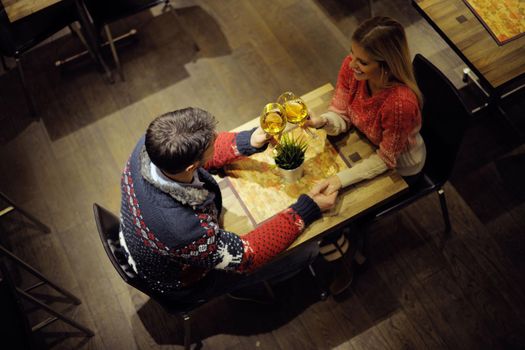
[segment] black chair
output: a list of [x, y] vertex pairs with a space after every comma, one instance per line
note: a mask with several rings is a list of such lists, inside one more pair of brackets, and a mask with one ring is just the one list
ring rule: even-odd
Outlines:
[[[136, 34], [137, 32], [134, 28], [127, 33], [114, 39], [109, 28], [109, 24], [123, 18], [128, 17], [158, 5], [164, 4], [163, 11], [173, 8], [169, 0], [113, 0], [110, 2], [105, 2], [98, 0], [85, 0], [88, 9], [93, 19], [95, 27], [100, 34], [103, 28], [108, 41], [117, 70], [122, 80], [124, 80], [124, 76], [115, 46], [115, 42]], [[175, 11], [172, 12], [176, 15]]]
[[16, 210], [23, 215], [45, 233], [50, 233], [51, 231], [49, 227], [33, 216], [33, 215], [26, 211], [16, 204], [4, 194], [0, 191], [0, 202], [4, 202], [8, 205], [1, 209], [0, 210], [0, 217], [1, 217], [11, 212]]
[[[10, 285], [10, 289], [16, 294], [16, 300], [22, 299], [30, 303], [35, 307], [41, 309], [51, 316], [44, 320], [33, 326], [29, 326], [29, 321], [25, 315], [26, 320], [31, 332], [35, 332], [45, 327], [58, 320], [62, 321], [77, 329], [90, 337], [95, 334], [92, 330], [84, 326], [67, 315], [52, 308], [45, 302], [41, 295], [34, 295], [29, 293], [40, 286], [47, 285], [64, 296], [67, 300], [76, 305], [80, 305], [82, 301], [74, 295], [49, 279], [40, 272], [1, 245], [0, 246], [0, 266], [4, 261], [9, 261], [33, 275], [39, 281], [31, 286], [26, 288], [15, 286], [11, 278], [9, 278], [9, 272], [2, 265], [2, 280]], [[24, 313], [23, 309], [18, 312]]]
[[2, 311], [0, 314], [0, 326], [2, 330], [2, 339], [5, 344], [16, 344], [17, 349], [30, 349], [35, 347], [29, 322], [24, 312], [24, 306], [16, 291], [16, 288], [9, 274], [9, 272], [2, 258], [0, 258], [0, 307]]
[[[170, 314], [178, 315], [182, 318], [184, 327], [184, 345], [185, 349], [190, 349], [191, 343], [191, 323], [190, 312], [207, 302], [202, 300], [192, 304], [177, 304], [172, 301], [165, 300], [157, 294], [153, 293], [148, 288], [136, 274], [125, 258], [116, 252], [122, 249], [119, 242], [119, 218], [104, 208], [94, 202], [93, 209], [98, 231], [104, 248], [113, 266], [123, 280], [128, 284], [149, 296], [157, 302]], [[197, 345], [202, 345], [200, 339]]]
[[[74, 0], [63, 0], [53, 5], [11, 23], [1, 2], [0, 3], [0, 56], [11, 57], [15, 59], [26, 100], [31, 114], [36, 116], [36, 108], [32, 97], [28, 90], [23, 71], [21, 60], [22, 55], [49, 37], [78, 20], [78, 16]], [[1, 59], [5, 69], [6, 67], [5, 62]], [[77, 34], [81, 35], [78, 30]]]
[[415, 72], [417, 83], [425, 98], [422, 113], [423, 122], [421, 132], [426, 145], [427, 153], [426, 162], [421, 175], [415, 183], [410, 185], [407, 192], [384, 203], [367, 215], [365, 220], [377, 219], [402, 208], [420, 198], [428, 194], [436, 192], [439, 198], [445, 227], [445, 237], [450, 233], [451, 227], [445, 195], [443, 187], [450, 176], [467, 126], [471, 117], [471, 113], [465, 105], [456, 88], [431, 62], [418, 53], [413, 60], [413, 67]]

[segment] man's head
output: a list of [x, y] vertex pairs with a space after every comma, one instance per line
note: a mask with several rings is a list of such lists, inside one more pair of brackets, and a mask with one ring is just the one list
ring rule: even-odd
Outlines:
[[215, 137], [215, 132], [216, 120], [211, 114], [201, 109], [189, 107], [164, 114], [158, 117], [151, 122], [146, 132], [145, 143], [146, 150], [152, 162], [163, 171], [169, 174], [177, 174], [188, 169], [192, 165], [204, 161], [204, 155], [211, 152], [205, 152], [212, 147]]

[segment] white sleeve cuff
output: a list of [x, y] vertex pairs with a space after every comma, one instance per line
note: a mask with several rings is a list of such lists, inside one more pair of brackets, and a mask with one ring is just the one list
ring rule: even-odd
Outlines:
[[337, 174], [341, 182], [343, 188], [361, 181], [366, 179], [370, 179], [375, 177], [389, 169], [386, 164], [377, 154], [378, 153], [374, 153], [368, 157], [369, 158], [364, 159], [352, 167], [343, 170]]
[[323, 128], [328, 135], [334, 136], [347, 131], [349, 128], [347, 121], [339, 114], [335, 112], [331, 111], [327, 111], [320, 116], [325, 118], [327, 122]]

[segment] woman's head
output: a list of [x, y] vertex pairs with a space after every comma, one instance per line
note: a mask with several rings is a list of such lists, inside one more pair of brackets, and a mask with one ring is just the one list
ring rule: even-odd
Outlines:
[[352, 53], [354, 57], [352, 64], [355, 74], [356, 79], [361, 80], [371, 79], [385, 87], [389, 86], [396, 82], [405, 84], [415, 92], [421, 103], [421, 94], [418, 88], [414, 77], [408, 45], [404, 29], [400, 23], [389, 17], [373, 17], [362, 23], [355, 31], [352, 37]]

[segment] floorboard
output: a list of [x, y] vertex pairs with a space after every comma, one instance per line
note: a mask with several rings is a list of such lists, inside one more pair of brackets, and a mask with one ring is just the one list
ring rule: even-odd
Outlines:
[[[183, 349], [182, 322], [143, 294], [124, 284], [109, 262], [100, 243], [92, 215], [93, 201], [117, 213], [120, 205], [120, 173], [134, 145], [154, 116], [191, 105], [209, 110], [219, 119], [218, 130], [228, 130], [257, 116], [266, 104], [288, 89], [300, 95], [328, 82], [335, 84], [341, 61], [349, 50], [351, 32], [369, 15], [368, 1], [306, 0], [227, 0], [221, 1], [177, 0], [174, 11], [162, 13], [160, 7], [112, 24], [115, 35], [136, 27], [139, 31], [136, 38], [118, 47], [125, 79], [108, 85], [89, 58], [57, 70], [54, 61], [80, 49], [78, 41], [68, 35], [61, 35], [23, 56], [29, 86], [39, 109], [39, 119], [30, 118], [15, 70], [0, 73], [0, 190], [51, 227], [52, 232], [46, 235], [16, 211], [0, 218], [0, 242], [82, 300], [80, 306], [72, 306], [47, 287], [37, 290], [54, 307], [96, 331], [93, 338], [85, 338], [60, 321], [35, 334], [39, 349]], [[523, 92], [504, 100], [508, 118], [487, 110], [473, 117], [451, 177], [445, 188], [453, 229], [449, 239], [440, 245], [444, 228], [437, 195], [429, 195], [397, 213], [362, 228], [366, 233], [368, 262], [357, 274], [351, 289], [339, 297], [319, 301], [319, 291], [307, 271], [275, 286], [279, 304], [269, 307], [220, 298], [196, 311], [192, 317], [193, 340], [201, 339], [206, 349], [525, 349], [525, 235], [525, 145], [514, 136], [525, 131]], [[395, 17], [405, 26], [412, 54], [421, 53], [431, 60], [475, 106], [478, 102], [461, 80], [464, 64], [406, 0], [375, 1], [373, 13]], [[16, 282], [28, 286], [35, 279], [11, 265]], [[330, 278], [326, 264], [321, 261], [315, 263], [326, 281]], [[33, 308], [30, 318], [35, 322], [45, 315]], [[103, 53], [112, 66], [109, 52]]]

